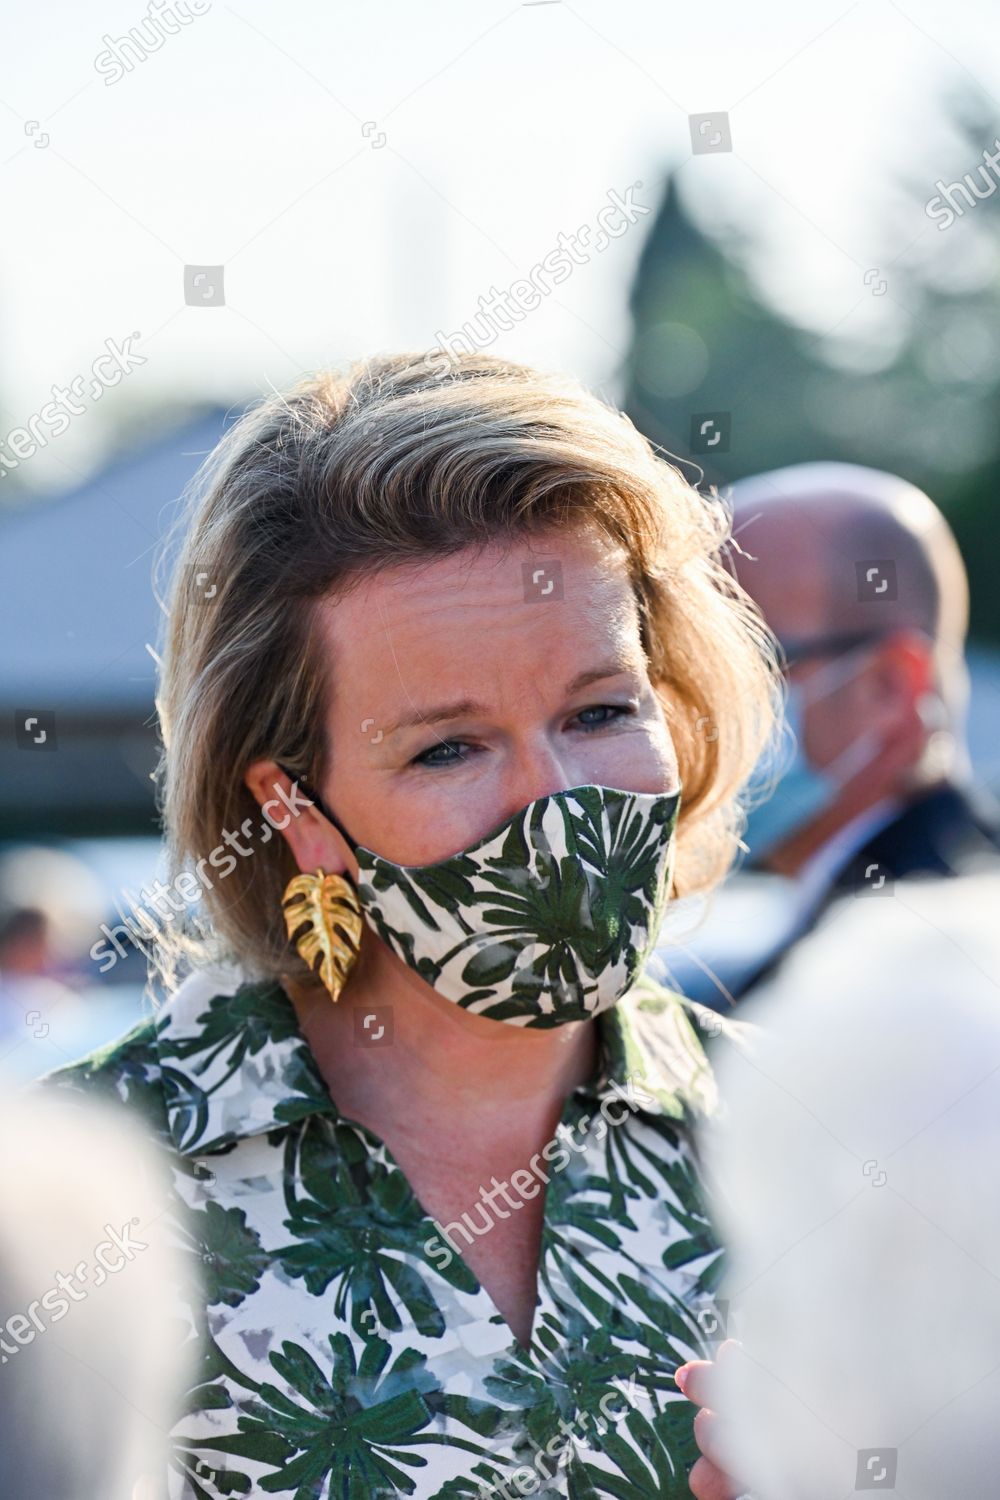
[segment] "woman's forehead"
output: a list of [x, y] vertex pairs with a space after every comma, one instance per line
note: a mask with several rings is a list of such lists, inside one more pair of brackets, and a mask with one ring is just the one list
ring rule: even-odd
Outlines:
[[318, 620], [335, 676], [335, 697], [377, 692], [383, 700], [402, 690], [455, 688], [473, 695], [477, 686], [535, 683], [539, 676], [559, 682], [589, 668], [617, 663], [619, 671], [630, 670], [640, 656], [638, 614], [624, 551], [590, 547], [559, 537], [551, 541], [459, 554], [424, 565], [387, 568], [362, 581], [345, 596], [321, 603]]
[[359, 625], [369, 631], [378, 619], [398, 629], [429, 629], [437, 617], [447, 617], [450, 629], [464, 617], [472, 626], [477, 618], [494, 629], [505, 625], [556, 630], [565, 616], [580, 617], [596, 602], [617, 614], [632, 598], [627, 553], [604, 539], [570, 532], [480, 548], [470, 547], [444, 557], [386, 566], [356, 581], [346, 593], [321, 602], [320, 611], [330, 641], [342, 645], [356, 639]]

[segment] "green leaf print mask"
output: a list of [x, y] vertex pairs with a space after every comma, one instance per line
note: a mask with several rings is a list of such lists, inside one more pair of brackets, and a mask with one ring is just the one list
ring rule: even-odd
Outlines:
[[587, 784], [535, 799], [465, 850], [431, 864], [401, 866], [354, 842], [318, 796], [298, 779], [299, 787], [348, 841], [359, 863], [358, 895], [367, 924], [402, 960], [439, 993], [473, 1013], [517, 1025], [545, 1028], [593, 1016], [613, 1006], [633, 986], [657, 940], [670, 888], [681, 792], [649, 794]]

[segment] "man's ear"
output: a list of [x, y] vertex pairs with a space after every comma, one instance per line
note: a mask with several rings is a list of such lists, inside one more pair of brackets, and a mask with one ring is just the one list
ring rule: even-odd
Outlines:
[[356, 866], [340, 835], [327, 821], [295, 782], [271, 759], [262, 759], [251, 763], [244, 775], [245, 783], [261, 807], [266, 819], [286, 839], [301, 872], [314, 873], [319, 867], [328, 873], [350, 873], [356, 878]]
[[880, 668], [886, 673], [884, 681], [896, 693], [905, 698], [908, 703], [915, 705], [934, 689], [934, 669], [933, 644], [926, 635], [916, 629], [903, 629], [893, 633], [885, 642], [879, 657]]
[[931, 732], [925, 720], [925, 708], [929, 697], [935, 694], [935, 669], [932, 643], [926, 635], [915, 629], [904, 629], [894, 633], [884, 643], [878, 657], [876, 687], [878, 706], [873, 705], [873, 715], [885, 726], [890, 755], [901, 772], [917, 764], [924, 751]]

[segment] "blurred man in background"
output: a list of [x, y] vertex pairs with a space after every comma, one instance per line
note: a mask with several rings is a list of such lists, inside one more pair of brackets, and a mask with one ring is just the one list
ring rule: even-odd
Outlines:
[[1000, 1138], [1000, 929], [1000, 806], [973, 781], [966, 741], [968, 586], [954, 535], [929, 497], [891, 474], [826, 462], [784, 469], [739, 483], [734, 492], [735, 570], [784, 648], [791, 744], [765, 767], [744, 836], [750, 854], [679, 961], [664, 953], [677, 986], [721, 1010], [738, 998], [740, 1017], [753, 1022], [750, 1050], [712, 1051], [723, 1110], [701, 1137], [710, 1201], [728, 1266], [719, 1291], [728, 1312], [729, 1361], [694, 1362], [678, 1375], [688, 1398], [707, 1409], [695, 1427], [712, 1483], [727, 1473], [768, 1500], [824, 1500], [856, 1490], [887, 1488], [919, 1500], [990, 1493], [1000, 1453], [994, 1416], [1000, 1379], [993, 1332], [1000, 1307], [1000, 1217], [983, 1205]]
[[22, 1082], [36, 1075], [41, 1069], [33, 1040], [46, 1038], [50, 1032], [49, 1015], [64, 1014], [78, 1005], [77, 995], [56, 973], [49, 915], [39, 907], [8, 902], [0, 864], [0, 1082]]
[[956, 541], [941, 512], [925, 494], [897, 476], [854, 465], [816, 462], [777, 470], [739, 482], [733, 490], [734, 534], [742, 552], [733, 559], [738, 580], [754, 599], [785, 650], [791, 744], [765, 768], [744, 838], [750, 854], [741, 874], [717, 897], [718, 909], [690, 940], [687, 954], [665, 954], [674, 983], [692, 996], [721, 1010], [768, 978], [834, 899], [846, 895], [889, 895], [899, 879], [972, 874], [1000, 861], [1000, 804], [973, 784], [964, 728], [969, 689], [964, 654], [969, 602], [966, 573]]
[[25, 842], [0, 850], [0, 1095], [122, 1033], [144, 1016], [145, 963], [132, 945], [105, 977], [87, 952], [102, 933], [102, 917], [115, 921], [102, 880], [80, 855], [65, 848]]

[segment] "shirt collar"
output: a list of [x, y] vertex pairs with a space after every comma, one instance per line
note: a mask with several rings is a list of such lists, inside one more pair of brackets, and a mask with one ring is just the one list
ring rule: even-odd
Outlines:
[[[236, 1141], [285, 1127], [312, 1114], [338, 1114], [298, 1023], [295, 1008], [277, 981], [250, 979], [238, 966], [224, 965], [199, 970], [189, 975], [157, 1014], [156, 1036], [169, 1130], [176, 1149], [187, 1156], [217, 1150]], [[724, 1031], [738, 1039], [746, 1024], [730, 1021], [643, 976], [618, 1005], [598, 1015], [599, 1062], [593, 1079], [576, 1092], [599, 1101], [612, 1096], [624, 1099], [641, 1112], [677, 1119], [713, 1111], [716, 1101], [714, 1078], [698, 1034], [699, 1024], [713, 1037]]]

